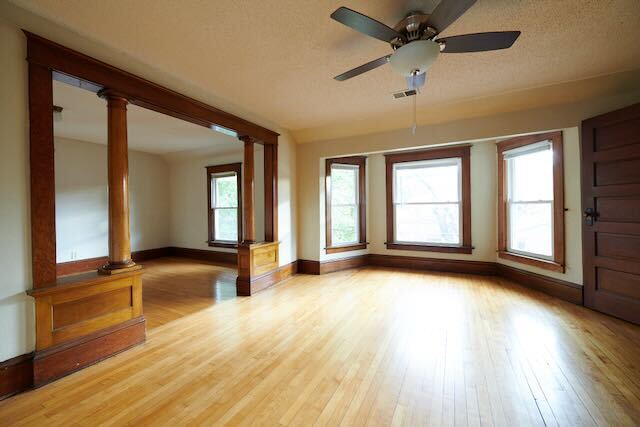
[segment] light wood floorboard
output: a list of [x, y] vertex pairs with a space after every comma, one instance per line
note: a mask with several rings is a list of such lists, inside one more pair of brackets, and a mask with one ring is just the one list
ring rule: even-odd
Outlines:
[[[152, 264], [146, 280], [156, 283], [154, 305], [191, 294], [188, 288], [195, 286], [209, 302], [190, 296], [179, 302], [179, 317], [156, 315], [158, 326], [149, 330], [147, 343], [47, 386], [0, 402], [0, 425], [276, 425], [361, 426], [370, 425], [417, 426], [640, 425], [640, 327], [534, 292], [499, 278], [370, 268], [356, 269], [320, 276], [299, 275], [279, 285], [248, 298], [234, 298], [212, 305], [210, 277], [215, 276], [216, 266], [175, 259]], [[155, 292], [145, 283], [145, 299]], [[190, 303], [203, 305], [189, 312]], [[155, 309], [146, 308], [149, 318]]]

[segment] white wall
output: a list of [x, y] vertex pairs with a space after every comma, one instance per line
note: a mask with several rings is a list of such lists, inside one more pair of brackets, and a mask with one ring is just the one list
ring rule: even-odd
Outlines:
[[[97, 144], [56, 137], [55, 142], [56, 198], [56, 262], [63, 262], [104, 256], [108, 255], [108, 199], [107, 176], [107, 145]], [[135, 151], [129, 151], [130, 226], [132, 251], [138, 251], [169, 246], [169, 196], [166, 190], [169, 186], [168, 165], [161, 156]]]
[[32, 351], [35, 343], [34, 305], [31, 299], [24, 292], [31, 287], [31, 253], [29, 199], [29, 159], [27, 96], [27, 77], [26, 50], [22, 33], [14, 26], [8, 24], [0, 18], [0, 63], [3, 67], [0, 82], [0, 268], [2, 275], [0, 281], [0, 361]]
[[[166, 156], [169, 163], [170, 171], [169, 189], [171, 207], [170, 226], [170, 236], [171, 246], [226, 252], [236, 252], [238, 250], [215, 247], [209, 247], [206, 243], [208, 236], [207, 199], [207, 181], [206, 166], [234, 163], [243, 163], [243, 153], [240, 141], [238, 151], [222, 154], [198, 155], [194, 156], [187, 153]], [[264, 151], [261, 145], [256, 145], [254, 155], [254, 162], [255, 186], [254, 197], [256, 241], [264, 241]]]

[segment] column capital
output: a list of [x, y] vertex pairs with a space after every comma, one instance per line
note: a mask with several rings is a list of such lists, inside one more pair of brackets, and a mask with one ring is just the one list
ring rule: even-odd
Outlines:
[[246, 143], [250, 143], [254, 144], [257, 143], [261, 143], [261, 141], [254, 137], [247, 135], [238, 135], [238, 139]]
[[101, 98], [105, 99], [108, 101], [119, 101], [124, 102], [125, 106], [129, 102], [128, 97], [120, 92], [113, 90], [109, 88], [105, 88], [101, 90], [96, 94]]

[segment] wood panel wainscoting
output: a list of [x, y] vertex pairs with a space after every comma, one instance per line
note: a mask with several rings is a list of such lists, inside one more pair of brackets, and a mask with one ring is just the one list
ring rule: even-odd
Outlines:
[[579, 305], [583, 305], [583, 286], [508, 266], [500, 263], [464, 260], [441, 259], [375, 254], [365, 254], [357, 256], [333, 260], [318, 261], [308, 260], [298, 260], [297, 272], [303, 274], [320, 275], [353, 268], [372, 266], [456, 273], [465, 274], [501, 276], [527, 287]]
[[274, 279], [277, 278], [279, 266], [279, 242], [264, 242], [260, 243], [243, 243], [238, 246], [238, 276], [236, 282], [237, 290], [237, 294], [241, 296], [249, 296], [261, 290], [274, 284]]
[[35, 299], [36, 311], [36, 352], [34, 356], [34, 385], [39, 386], [137, 344], [145, 342], [144, 319], [142, 311], [142, 270], [138, 269], [114, 275], [103, 275], [92, 272], [60, 278], [50, 286], [30, 290], [28, 294]]

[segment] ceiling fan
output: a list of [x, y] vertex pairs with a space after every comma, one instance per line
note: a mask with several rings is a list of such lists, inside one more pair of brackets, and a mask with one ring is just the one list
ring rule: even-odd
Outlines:
[[477, 33], [440, 38], [437, 36], [470, 8], [477, 0], [442, 0], [430, 15], [419, 11], [411, 12], [393, 28], [358, 12], [345, 7], [340, 7], [331, 14], [331, 18], [359, 32], [390, 44], [393, 52], [334, 77], [337, 81], [344, 81], [389, 63], [393, 70], [405, 76], [410, 91], [415, 91], [425, 83], [427, 70], [436, 60], [440, 53], [455, 53], [480, 52], [510, 48], [520, 35], [520, 31], [508, 31]]

